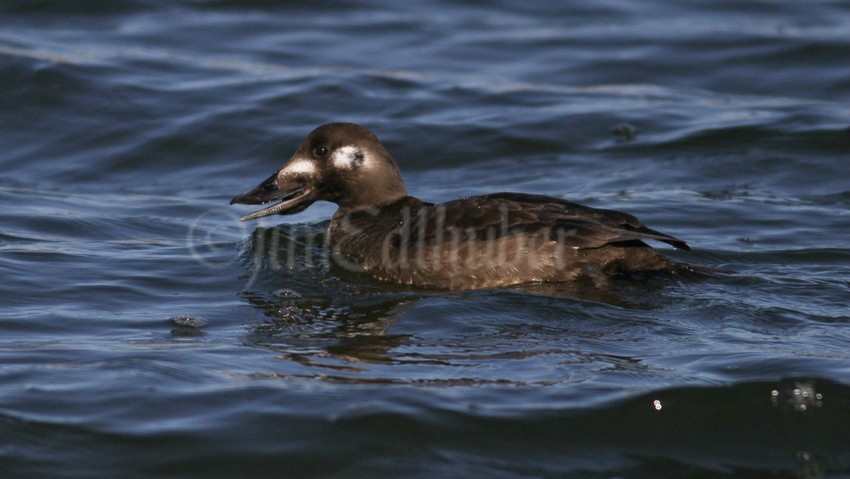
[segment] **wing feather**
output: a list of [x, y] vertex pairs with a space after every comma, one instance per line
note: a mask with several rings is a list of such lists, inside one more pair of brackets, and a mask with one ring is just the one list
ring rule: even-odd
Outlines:
[[411, 238], [417, 238], [427, 244], [435, 244], [450, 234], [463, 234], [466, 238], [491, 239], [520, 233], [544, 236], [568, 246], [579, 248], [597, 248], [613, 243], [647, 240], [662, 241], [682, 250], [690, 250], [689, 246], [682, 240], [646, 227], [634, 216], [617, 211], [593, 208], [553, 197], [519, 193], [498, 193], [487, 195], [469, 197], [435, 205], [426, 205], [416, 211], [410, 219]]

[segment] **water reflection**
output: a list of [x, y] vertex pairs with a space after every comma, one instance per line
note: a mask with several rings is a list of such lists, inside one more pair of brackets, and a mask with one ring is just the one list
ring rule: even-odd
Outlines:
[[824, 469], [818, 457], [810, 452], [805, 450], [800, 450], [795, 452], [794, 456], [799, 464], [799, 468], [798, 477], [805, 479], [820, 479], [826, 477]]
[[[595, 302], [559, 297], [547, 297], [520, 291], [489, 291], [457, 293], [364, 292], [349, 294], [327, 291], [309, 297], [287, 291], [283, 299], [278, 294], [253, 291], [242, 292], [242, 299], [261, 312], [268, 320], [251, 326], [246, 339], [250, 345], [272, 351], [286, 363], [272, 374], [276, 377], [311, 379], [327, 382], [416, 384], [440, 387], [484, 385], [510, 385], [524, 387], [546, 387], [564, 383], [582, 382], [596, 375], [621, 374], [630, 377], [647, 372], [649, 366], [633, 354], [641, 351], [640, 347], [632, 349], [628, 342], [629, 327], [612, 328], [613, 322], [594, 314]], [[635, 332], [644, 328], [637, 321]]]
[[[273, 374], [334, 381], [411, 383], [441, 385], [501, 384], [549, 386], [557, 383], [583, 381], [600, 374], [644, 374], [648, 367], [639, 357], [647, 351], [637, 342], [645, 340], [657, 314], [672, 301], [663, 291], [676, 280], [664, 278], [612, 282], [604, 287], [588, 282], [518, 285], [503, 289], [453, 292], [418, 290], [376, 281], [369, 276], [335, 264], [333, 257], [325, 253], [325, 222], [311, 225], [283, 224], [275, 228], [258, 228], [239, 247], [249, 286], [239, 294], [244, 301], [261, 312], [267, 321], [252, 326], [247, 338], [250, 345], [270, 350], [290, 364]], [[624, 313], [635, 321], [623, 324]]]
[[249, 343], [280, 353], [282, 357], [299, 363], [337, 369], [353, 369], [349, 366], [342, 366], [328, 362], [317, 362], [317, 359], [333, 358], [348, 363], [394, 363], [390, 351], [406, 343], [411, 337], [407, 334], [393, 334], [388, 331], [406, 304], [416, 299], [400, 296], [386, 298], [374, 297], [359, 299], [349, 296], [342, 299], [320, 298], [274, 299], [264, 294], [255, 292], [242, 292], [241, 297], [271, 320], [253, 327], [248, 338]]

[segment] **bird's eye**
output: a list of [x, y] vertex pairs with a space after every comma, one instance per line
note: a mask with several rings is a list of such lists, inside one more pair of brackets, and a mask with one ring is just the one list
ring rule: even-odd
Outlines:
[[328, 154], [328, 148], [325, 146], [317, 146], [313, 151], [314, 155], [318, 157], [322, 157]]

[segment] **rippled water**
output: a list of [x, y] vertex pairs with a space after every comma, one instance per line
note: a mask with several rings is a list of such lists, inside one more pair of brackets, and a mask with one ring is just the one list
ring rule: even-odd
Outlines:
[[[847, 61], [850, 9], [845, 2], [545, 2], [522, 5], [515, 2], [299, 2], [5, 1], [0, 8], [0, 272], [0, 474], [4, 477], [847, 477], [850, 473], [850, 185], [850, 65]], [[239, 224], [244, 209], [226, 203], [279, 168], [311, 128], [330, 121], [358, 121], [374, 130], [399, 162], [410, 192], [432, 202], [494, 191], [533, 191], [633, 213], [648, 225], [689, 241], [691, 254], [660, 246], [674, 259], [721, 270], [707, 281], [653, 279], [600, 289], [588, 284], [536, 285], [495, 291], [425, 292], [383, 284], [329, 263], [321, 242], [333, 206], [319, 203], [300, 215]]]

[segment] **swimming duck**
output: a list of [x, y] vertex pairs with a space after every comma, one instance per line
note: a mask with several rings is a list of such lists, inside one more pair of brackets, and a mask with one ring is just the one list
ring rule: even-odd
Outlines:
[[399, 168], [387, 150], [370, 130], [353, 123], [330, 123], [317, 128], [302, 142], [286, 165], [252, 190], [234, 197], [230, 204], [274, 204], [244, 216], [242, 222], [276, 214], [287, 215], [303, 211], [316, 201], [325, 200], [339, 205], [328, 228], [328, 245], [333, 251], [380, 280], [400, 284], [439, 289], [464, 289], [493, 288], [532, 282], [560, 282], [588, 278], [593, 280], [649, 272], [675, 272], [682, 266], [667, 259], [643, 240], [657, 240], [683, 250], [691, 250], [684, 241], [646, 227], [634, 216], [617, 211], [593, 208], [554, 197], [521, 193], [499, 193], [461, 198], [441, 204], [430, 203], [408, 195]]

